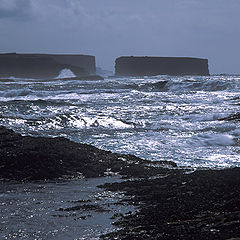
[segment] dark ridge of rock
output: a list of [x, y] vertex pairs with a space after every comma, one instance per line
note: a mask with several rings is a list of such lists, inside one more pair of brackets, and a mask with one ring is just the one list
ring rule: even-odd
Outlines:
[[132, 197], [132, 203], [139, 205], [139, 210], [134, 214], [129, 214], [124, 216], [114, 224], [123, 229], [103, 236], [102, 239], [107, 240], [119, 239], [124, 240], [132, 239], [137, 240], [164, 240], [181, 239], [190, 240], [197, 239], [204, 240], [206, 239], [211, 240], [240, 239], [240, 168], [232, 168], [234, 169], [216, 170], [205, 170], [197, 171], [191, 174], [184, 174], [180, 172], [171, 173], [164, 178], [148, 179], [109, 184], [101, 186], [108, 190], [125, 192], [125, 194]]
[[115, 64], [115, 76], [144, 76], [167, 75], [199, 75], [208, 76], [209, 74], [208, 63], [208, 59], [195, 58], [181, 57], [142, 57], [124, 56], [116, 59]]
[[[66, 64], [74, 67], [86, 69], [84, 70], [90, 74], [95, 74], [96, 72], [96, 67], [95, 56], [87, 55], [66, 54], [65, 54], [41, 54], [43, 55], [49, 56], [52, 58], [57, 62], [61, 64]], [[40, 57], [42, 55], [40, 54], [39, 54]]]
[[69, 69], [77, 76], [85, 76], [91, 74], [95, 74], [96, 69], [95, 62], [95, 57], [86, 55], [73, 55], [39, 54], [22, 54], [13, 53], [9, 54], [0, 54], [0, 78], [7, 78], [11, 76], [19, 78], [34, 78], [38, 79], [45, 78], [54, 78], [58, 76], [61, 70], [65, 69]]
[[166, 166], [170, 164], [175, 167], [177, 165], [172, 162], [159, 162], [155, 165], [149, 161], [144, 160], [131, 155], [126, 155], [116, 154], [109, 151], [101, 150], [91, 145], [76, 143], [61, 137], [54, 138], [38, 137], [23, 136], [8, 129], [0, 126], [0, 179], [5, 180], [15, 180], [19, 181], [28, 180], [55, 179], [64, 177], [67, 178], [84, 176], [85, 177], [96, 177], [109, 175], [117, 173], [123, 176], [130, 177], [147, 177], [159, 174], [164, 174], [171, 170]]
[[110, 211], [105, 209], [101, 206], [96, 204], [82, 204], [84, 205], [79, 205], [67, 208], [61, 208], [57, 210], [60, 211], [64, 211], [68, 212], [73, 211], [87, 211], [104, 212], [108, 212]]
[[233, 114], [232, 114], [226, 117], [218, 119], [220, 121], [240, 121], [240, 112], [237, 113]]

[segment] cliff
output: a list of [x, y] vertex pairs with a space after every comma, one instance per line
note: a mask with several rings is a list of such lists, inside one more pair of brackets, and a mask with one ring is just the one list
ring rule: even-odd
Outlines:
[[86, 76], [90, 74], [94, 74], [96, 70], [95, 61], [95, 57], [87, 55], [65, 55], [43, 54], [24, 54], [11, 53], [7, 54], [0, 54], [0, 78], [6, 78], [12, 76], [22, 78], [52, 78], [57, 77], [60, 71], [65, 68], [69, 69], [77, 76]]
[[115, 76], [144, 76], [165, 75], [205, 75], [209, 75], [208, 63], [207, 59], [196, 58], [178, 57], [133, 57], [123, 56], [125, 57], [120, 57], [116, 59], [115, 64]]

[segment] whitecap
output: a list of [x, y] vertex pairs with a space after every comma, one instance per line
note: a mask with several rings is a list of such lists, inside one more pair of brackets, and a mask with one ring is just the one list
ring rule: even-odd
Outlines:
[[31, 94], [31, 90], [29, 89], [15, 89], [13, 90], [9, 90], [5, 92], [4, 92], [2, 96], [6, 98], [10, 98], [22, 96], [26, 96], [30, 94]]
[[199, 134], [201, 135], [194, 136], [190, 141], [188, 144], [194, 146], [231, 146], [235, 144], [235, 142], [233, 136], [226, 134], [216, 134], [212, 135], [208, 134]]
[[70, 124], [75, 127], [81, 128], [86, 127], [100, 127], [114, 129], [121, 129], [130, 128], [134, 127], [133, 124], [129, 124], [117, 119], [109, 117], [97, 117], [99, 118], [93, 117], [94, 118], [88, 117], [83, 117], [79, 119], [75, 118], [71, 119]]
[[59, 74], [56, 78], [57, 79], [72, 78], [77, 76], [69, 69], [62, 69]]
[[232, 136], [230, 135], [225, 134], [227, 135], [218, 134], [220, 135], [217, 135], [210, 137], [211, 138], [206, 141], [209, 145], [227, 146], [229, 146], [234, 144], [234, 140]]

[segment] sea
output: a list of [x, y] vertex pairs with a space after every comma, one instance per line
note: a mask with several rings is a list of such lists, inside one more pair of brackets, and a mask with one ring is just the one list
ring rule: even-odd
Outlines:
[[[219, 169], [240, 166], [240, 121], [225, 121], [221, 119], [240, 111], [240, 75], [182, 76], [172, 76], [162, 75], [150, 77], [107, 77], [103, 80], [78, 80], [68, 79], [74, 75], [70, 70], [64, 69], [56, 79], [41, 80], [31, 79], [19, 79], [12, 77], [5, 79], [0, 79], [0, 124], [24, 135], [56, 137], [63, 136], [75, 142], [91, 144], [99, 148], [117, 153], [130, 154], [153, 161], [173, 161], [181, 168], [202, 169]], [[57, 209], [67, 205], [71, 205], [73, 201], [90, 198], [96, 202], [99, 194], [106, 196], [101, 204], [110, 206], [108, 201], [116, 202], [119, 197], [95, 187], [105, 181], [121, 181], [116, 177], [103, 179], [73, 180], [59, 182], [11, 183], [0, 183], [0, 239], [98, 239], [100, 234], [112, 230], [110, 215], [116, 211], [117, 213], [129, 211], [130, 206], [122, 206], [105, 213], [88, 213], [84, 218], [80, 213], [60, 214]]]

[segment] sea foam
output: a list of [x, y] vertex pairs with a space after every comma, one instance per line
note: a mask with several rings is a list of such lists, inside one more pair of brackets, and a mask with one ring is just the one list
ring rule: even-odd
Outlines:
[[235, 142], [233, 137], [231, 135], [227, 134], [200, 134], [198, 135], [193, 137], [190, 142], [191, 142], [190, 145], [195, 146], [229, 146], [234, 145]]
[[69, 69], [64, 69], [62, 70], [61, 70], [59, 74], [56, 78], [57, 79], [72, 78], [77, 76]]
[[16, 90], [9, 90], [5, 92], [4, 92], [2, 96], [6, 98], [9, 98], [21, 96], [26, 96], [30, 94], [31, 94], [31, 90], [29, 89], [18, 89]]

